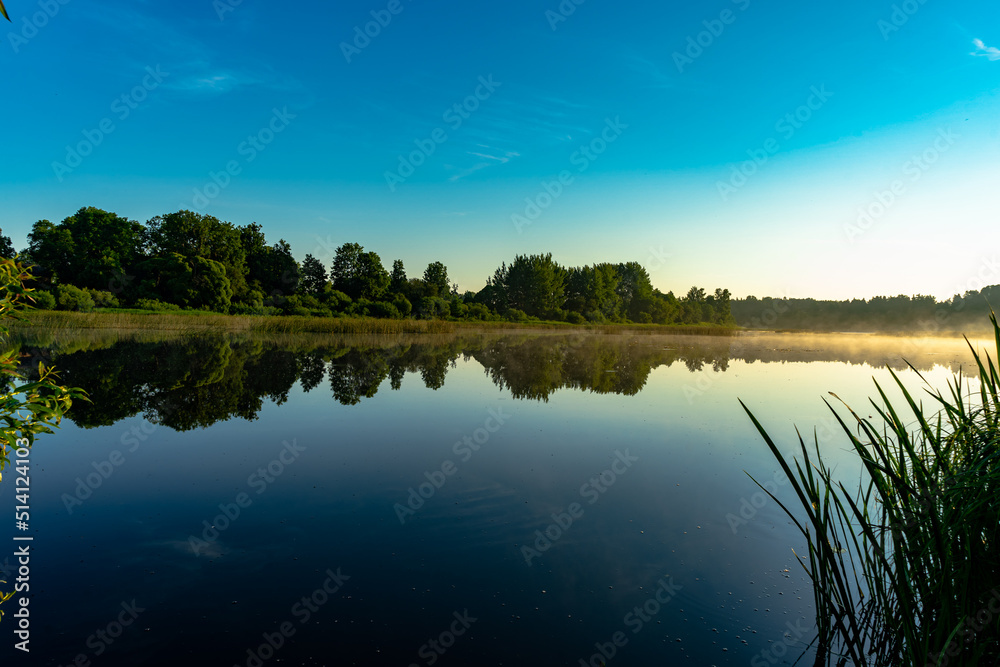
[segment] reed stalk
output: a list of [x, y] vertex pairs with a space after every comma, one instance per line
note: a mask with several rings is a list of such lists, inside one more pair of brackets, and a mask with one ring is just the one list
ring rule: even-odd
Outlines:
[[[790, 481], [796, 499], [786, 505], [765, 488], [806, 538], [809, 553], [799, 559], [813, 583], [818, 633], [816, 665], [935, 667], [1000, 664], [1000, 376], [996, 361], [970, 344], [979, 389], [963, 392], [963, 386], [972, 386], [960, 372], [949, 381], [946, 393], [934, 389], [913, 366], [909, 366], [924, 383], [930, 406], [926, 408], [889, 369], [906, 405], [894, 406], [876, 381], [878, 400], [870, 400], [878, 419], [864, 419], [832, 393], [851, 416], [845, 418], [826, 400], [863, 467], [862, 479], [857, 489], [849, 490], [822, 458], [817, 437], [811, 448], [797, 430], [800, 456], [786, 457], [744, 403], [740, 402]], [[990, 314], [999, 358], [1000, 330], [995, 313]]]

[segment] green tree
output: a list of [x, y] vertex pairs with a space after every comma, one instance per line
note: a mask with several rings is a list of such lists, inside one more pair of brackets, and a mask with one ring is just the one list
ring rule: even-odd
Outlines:
[[248, 291], [257, 291], [263, 294], [268, 294], [275, 275], [270, 270], [270, 250], [261, 226], [255, 222], [237, 228], [246, 266], [246, 282]]
[[227, 312], [233, 296], [233, 291], [224, 266], [218, 262], [196, 256], [187, 258], [178, 253], [170, 253], [164, 256], [154, 258], [136, 265], [136, 272], [139, 279], [136, 298], [158, 298], [188, 308]]
[[489, 285], [501, 293], [489, 295], [498, 306], [502, 304], [509, 309], [521, 310], [530, 316], [541, 317], [551, 317], [564, 303], [564, 286], [567, 272], [552, 259], [551, 253], [544, 255], [518, 255], [510, 266], [504, 264], [497, 269]]
[[68, 230], [59, 228], [48, 220], [39, 220], [33, 224], [32, 229], [27, 238], [28, 244], [26, 255], [34, 265], [32, 278], [36, 281], [50, 286], [59, 280], [58, 274], [71, 275], [75, 245]]
[[307, 254], [302, 264], [300, 286], [303, 292], [307, 294], [319, 294], [323, 292], [328, 282], [328, 277], [326, 269], [322, 263], [311, 254]]
[[51, 285], [58, 282], [60, 275], [71, 276], [74, 267], [75, 245], [71, 235], [67, 229], [59, 227], [47, 219], [43, 219], [34, 223], [27, 237], [28, 245], [26, 253], [34, 265], [34, 278], [43, 283]]
[[240, 230], [230, 223], [219, 221], [216, 217], [183, 210], [154, 218], [149, 221], [149, 237], [152, 256], [163, 256], [176, 253], [190, 260], [196, 257], [213, 261], [223, 265], [234, 299], [241, 302], [248, 293], [246, 255]]
[[398, 259], [393, 261], [392, 270], [390, 276], [390, 283], [389, 290], [393, 293], [403, 294], [407, 285], [407, 278], [402, 259]]
[[682, 321], [687, 324], [696, 324], [704, 321], [704, 307], [706, 303], [706, 296], [704, 288], [692, 287], [682, 300]]
[[588, 266], [570, 269], [567, 274], [565, 309], [587, 315], [594, 319], [617, 319], [621, 304], [621, 298], [618, 294], [619, 275], [614, 265], [603, 263], [592, 267]]
[[360, 264], [361, 270], [359, 275], [360, 289], [359, 297], [376, 300], [382, 297], [388, 289], [390, 281], [390, 276], [384, 268], [378, 255], [372, 251], [362, 254]]
[[106, 290], [116, 277], [123, 275], [145, 252], [145, 230], [140, 223], [94, 207], [84, 207], [57, 225], [43, 219], [35, 223], [29, 236], [28, 256], [58, 282], [70, 283], [79, 287]]
[[337, 249], [331, 271], [331, 277], [334, 289], [345, 293], [354, 300], [360, 299], [377, 300], [386, 292], [390, 283], [390, 276], [384, 268], [378, 255], [373, 252], [364, 252], [364, 248], [356, 243], [346, 243]]
[[247, 274], [246, 278], [248, 290], [259, 292], [263, 295], [289, 295], [297, 291], [301, 277], [301, 269], [292, 255], [289, 244], [282, 239], [272, 246], [268, 246], [261, 226], [257, 222], [238, 228], [246, 262]]
[[653, 289], [647, 271], [638, 262], [629, 262], [615, 266], [618, 277], [616, 292], [620, 297], [624, 314], [632, 321], [652, 321], [642, 315], [649, 314], [653, 305]]
[[13, 258], [16, 253], [11, 238], [2, 234], [2, 229], [0, 229], [0, 258]]
[[503, 313], [507, 308], [506, 295], [502, 286], [495, 285], [493, 281], [497, 276], [495, 274], [494, 278], [487, 279], [487, 283], [482, 290], [476, 293], [474, 298], [474, 302], [485, 306], [494, 313]]
[[360, 257], [365, 249], [358, 243], [345, 243], [336, 250], [330, 273], [330, 278], [334, 289], [343, 292], [355, 300], [358, 296], [357, 287], [360, 270]]
[[450, 282], [448, 275], [446, 266], [442, 263], [438, 261], [429, 264], [424, 272], [423, 279], [428, 291], [427, 295], [433, 297], [444, 297], [448, 295]]
[[729, 290], [716, 288], [714, 295], [715, 323], [726, 325], [731, 325], [735, 323], [731, 310], [731, 294]]

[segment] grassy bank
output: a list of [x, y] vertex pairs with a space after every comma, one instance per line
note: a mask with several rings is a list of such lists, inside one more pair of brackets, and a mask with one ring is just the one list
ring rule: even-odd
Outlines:
[[[899, 411], [877, 384], [879, 399], [870, 401], [879, 418], [878, 426], [847, 407], [850, 417], [843, 417], [830, 405], [865, 472], [859, 488], [849, 490], [823, 461], [818, 442], [809, 449], [799, 435], [800, 458], [786, 459], [749, 409], [750, 417], [791, 482], [800, 507], [794, 512], [772, 495], [804, 535], [809, 545], [803, 563], [814, 585], [820, 664], [933, 667], [1000, 664], [1000, 383], [1000, 370], [988, 353], [980, 355], [970, 343], [978, 390], [959, 374], [950, 384], [947, 395], [925, 386], [931, 404], [927, 407], [892, 373], [906, 405]], [[1000, 357], [1000, 330], [995, 315], [991, 315], [997, 353]]]
[[280, 316], [243, 316], [196, 312], [170, 313], [150, 313], [131, 311], [94, 312], [88, 313], [60, 311], [36, 311], [28, 314], [26, 320], [16, 323], [11, 329], [42, 328], [50, 330], [71, 329], [110, 329], [118, 331], [139, 331], [144, 330], [175, 331], [187, 333], [219, 332], [279, 334], [296, 333], [364, 334], [439, 333], [453, 331], [453, 323], [437, 320], [399, 320], [372, 318], [335, 318]]
[[519, 330], [590, 331], [602, 333], [630, 333], [701, 335], [733, 335], [739, 330], [733, 327], [677, 325], [625, 324], [597, 324], [575, 325], [563, 322], [495, 322], [362, 318], [340, 318], [277, 316], [239, 316], [196, 311], [163, 313], [123, 310], [110, 310], [87, 313], [62, 311], [34, 311], [27, 314], [27, 320], [13, 324], [12, 329], [43, 328], [50, 330], [81, 329], [110, 329], [120, 331], [154, 330], [193, 333], [216, 331], [273, 334], [307, 333], [348, 334], [401, 334], [424, 333], [430, 334], [472, 330], [490, 331]]

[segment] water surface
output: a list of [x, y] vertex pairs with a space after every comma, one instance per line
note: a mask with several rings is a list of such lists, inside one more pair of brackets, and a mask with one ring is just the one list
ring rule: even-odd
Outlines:
[[[887, 363], [913, 388], [921, 384], [903, 357], [938, 387], [970, 357], [963, 340], [838, 335], [710, 337], [535, 333], [378, 337], [189, 338], [65, 333], [29, 338], [23, 348], [25, 367], [54, 362], [66, 383], [87, 389], [93, 403], [78, 403], [60, 432], [40, 439], [31, 454], [31, 663], [40, 665], [99, 664], [489, 665], [674, 664], [709, 665], [792, 664], [812, 637], [811, 588], [791, 549], [805, 553], [801, 537], [773, 501], [767, 501], [746, 473], [787, 497], [788, 488], [737, 400], [742, 397], [788, 452], [796, 445], [794, 424], [819, 438], [823, 452], [847, 480], [859, 474], [823, 400], [832, 390], [866, 417], [874, 379], [891, 384]], [[14, 509], [13, 472], [7, 469], [0, 505]], [[11, 655], [11, 613], [0, 624]], [[0, 565], [16, 563], [9, 545]]]

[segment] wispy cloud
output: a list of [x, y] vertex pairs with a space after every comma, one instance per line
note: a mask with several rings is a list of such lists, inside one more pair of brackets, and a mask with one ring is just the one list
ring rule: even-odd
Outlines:
[[991, 46], [989, 47], [981, 40], [977, 38], [972, 41], [976, 48], [977, 49], [970, 54], [976, 56], [985, 57], [992, 61], [1000, 60], [1000, 49]]
[[220, 93], [228, 92], [244, 85], [258, 83], [251, 77], [240, 76], [229, 72], [220, 72], [214, 73], [203, 71], [196, 73], [190, 73], [185, 78], [178, 80], [172, 87], [179, 90], [198, 91]]
[[[452, 182], [459, 180], [485, 168], [501, 164], [505, 164], [514, 158], [520, 157], [520, 153], [513, 151], [508, 151], [477, 143], [477, 147], [483, 149], [482, 151], [466, 151], [467, 154], [480, 159], [481, 161], [450, 176], [448, 180]], [[451, 165], [446, 165], [450, 169], [456, 169]]]
[[195, 60], [175, 66], [177, 73], [166, 86], [176, 90], [207, 94], [223, 94], [241, 88], [254, 87], [293, 92], [304, 90], [301, 83], [293, 79], [279, 77], [270, 68], [264, 67], [255, 72], [226, 69], [217, 67], [204, 60]]
[[671, 77], [665, 74], [657, 64], [630, 48], [626, 48], [623, 54], [623, 60], [626, 67], [640, 77], [640, 84], [644, 87], [667, 89], [676, 87], [676, 77]]
[[300, 82], [284, 74], [277, 74], [272, 67], [253, 58], [242, 58], [238, 64], [225, 66], [227, 55], [206, 41], [197, 38], [184, 28], [133, 6], [111, 4], [101, 11], [88, 14], [87, 20], [93, 22], [96, 31], [109, 41], [114, 40], [119, 47], [116, 51], [116, 60], [108, 62], [108, 69], [120, 71], [130, 69], [141, 73], [149, 64], [160, 64], [170, 75], [164, 85], [166, 89], [212, 94], [224, 94], [238, 89], [252, 86], [298, 93], [304, 88]]

